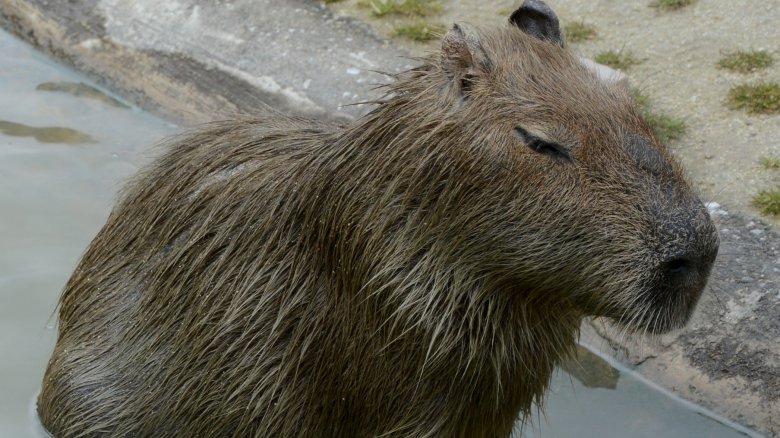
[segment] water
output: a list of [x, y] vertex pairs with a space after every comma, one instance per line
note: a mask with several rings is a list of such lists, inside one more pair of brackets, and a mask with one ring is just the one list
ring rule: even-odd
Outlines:
[[525, 426], [527, 438], [593, 438], [620, 437], [643, 438], [728, 438], [760, 437], [761, 435], [677, 397], [623, 366], [594, 353], [595, 349], [580, 346], [578, 354], [580, 366], [573, 364], [565, 368], [573, 370], [573, 375], [558, 370], [552, 381], [544, 414], [534, 416], [530, 425]]
[[[40, 436], [28, 415], [55, 340], [55, 306], [60, 292], [84, 249], [106, 219], [120, 184], [151, 156], [149, 145], [175, 129], [163, 121], [132, 108], [104, 92], [82, 76], [51, 61], [0, 30], [0, 148], [0, 321], [0, 438]], [[749, 431], [742, 431], [698, 408], [652, 387], [625, 368], [620, 369], [581, 348], [581, 367], [567, 366], [573, 377], [562, 371], [555, 375], [544, 418], [536, 416], [524, 430], [527, 437], [646, 437], [725, 438], [751, 436]]]
[[78, 84], [91, 85], [85, 78], [51, 61], [6, 33], [0, 32], [0, 181], [0, 438], [33, 436], [28, 419], [28, 404], [39, 385], [55, 340], [54, 313], [59, 294], [85, 247], [105, 221], [121, 183], [149, 158], [149, 145], [174, 130], [168, 124], [145, 113], [115, 104]]

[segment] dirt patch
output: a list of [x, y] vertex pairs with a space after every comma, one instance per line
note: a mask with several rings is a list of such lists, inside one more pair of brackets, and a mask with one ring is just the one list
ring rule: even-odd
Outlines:
[[729, 378], [737, 375], [755, 383], [751, 384], [756, 392], [766, 399], [772, 401], [780, 400], [780, 387], [776, 384], [780, 379], [780, 366], [765, 366], [769, 351], [765, 349], [760, 351], [753, 351], [749, 357], [741, 353], [745, 347], [740, 342], [724, 339], [719, 342], [700, 345], [696, 343], [688, 343], [688, 347], [693, 347], [688, 356], [695, 365], [708, 368], [715, 379]]

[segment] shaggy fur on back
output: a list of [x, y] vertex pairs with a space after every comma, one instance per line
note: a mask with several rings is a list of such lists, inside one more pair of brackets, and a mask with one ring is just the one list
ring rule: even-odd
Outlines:
[[[606, 315], [640, 327], [683, 322], [695, 299], [671, 296], [658, 303], [648, 298], [658, 262], [669, 250], [663, 224], [688, 213], [705, 232], [711, 225], [666, 150], [654, 140], [623, 87], [602, 82], [565, 49], [509, 26], [477, 33], [481, 59], [476, 72], [452, 73], [434, 56], [415, 69], [399, 75], [372, 112], [349, 126], [336, 126], [268, 113], [249, 119], [214, 123], [169, 141], [166, 153], [128, 184], [104, 228], [93, 241], [67, 285], [61, 300], [59, 338], [46, 374], [38, 409], [44, 424], [55, 436], [256, 437], [416, 436], [477, 437], [508, 436], [515, 421], [540, 401], [556, 363], [572, 352], [581, 319], [587, 315]], [[517, 135], [516, 126], [544, 134], [571, 149], [570, 163], [533, 152]], [[637, 160], [624, 145], [631, 136], [646, 138], [652, 158]]]

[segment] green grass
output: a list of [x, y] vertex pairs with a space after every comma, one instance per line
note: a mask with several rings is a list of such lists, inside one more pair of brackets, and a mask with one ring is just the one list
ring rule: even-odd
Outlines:
[[680, 139], [687, 131], [687, 124], [682, 120], [665, 114], [648, 111], [642, 115], [649, 125], [655, 136], [664, 143], [666, 143]]
[[754, 206], [760, 209], [763, 214], [768, 215], [780, 215], [780, 187], [776, 188], [777, 189], [763, 191], [754, 196], [753, 201]]
[[777, 157], [774, 156], [770, 157], [764, 157], [760, 159], [760, 163], [765, 169], [769, 170], [776, 169], [780, 169], [780, 157]]
[[440, 38], [445, 32], [445, 27], [439, 24], [433, 24], [421, 22], [407, 25], [402, 25], [395, 27], [395, 35], [401, 37], [420, 42], [428, 41]]
[[762, 82], [764, 83], [738, 85], [731, 88], [728, 95], [728, 106], [733, 109], [743, 109], [752, 114], [773, 114], [780, 113], [780, 84], [772, 82]]
[[342, 1], [344, 0], [323, 0], [324, 3], [327, 4], [337, 3]]
[[648, 95], [644, 94], [637, 88], [632, 88], [632, 95], [636, 104], [642, 112], [649, 110], [650, 104], [650, 99]]
[[630, 51], [620, 51], [610, 50], [598, 54], [594, 59], [597, 62], [615, 69], [626, 70], [634, 65], [640, 64], [642, 61], [634, 56]]
[[662, 113], [654, 111], [651, 105], [649, 96], [640, 92], [635, 88], [632, 92], [634, 100], [641, 112], [642, 116], [648, 124], [655, 137], [663, 143], [667, 143], [678, 140], [684, 136], [687, 131], [687, 126], [684, 120]]
[[564, 28], [564, 33], [567, 41], [575, 43], [595, 39], [597, 35], [595, 27], [584, 22], [573, 22], [568, 24]]
[[678, 10], [690, 5], [696, 2], [696, 0], [655, 0], [650, 3], [650, 7], [662, 10], [669, 11]]
[[772, 66], [774, 62], [773, 58], [769, 53], [762, 51], [738, 51], [727, 53], [717, 62], [717, 67], [741, 73], [749, 73]]
[[410, 17], [420, 17], [432, 15], [442, 11], [442, 7], [439, 0], [367, 0], [366, 3], [372, 10], [372, 15], [376, 17], [380, 17], [388, 15], [398, 15]]

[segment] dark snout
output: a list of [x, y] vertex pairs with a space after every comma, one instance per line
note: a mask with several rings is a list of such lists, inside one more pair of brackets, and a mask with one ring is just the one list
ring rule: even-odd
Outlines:
[[655, 278], [655, 286], [650, 298], [658, 313], [663, 316], [652, 330], [658, 332], [680, 327], [686, 323], [692, 313], [699, 298], [706, 285], [719, 248], [719, 237], [715, 226], [703, 204], [697, 199], [688, 199], [682, 202], [678, 200], [672, 209], [667, 203], [665, 214], [660, 214], [658, 227], [659, 237], [658, 259]]
[[689, 286], [694, 287], [705, 283], [718, 252], [718, 246], [717, 242], [700, 248], [696, 245], [692, 245], [692, 249], [676, 254], [661, 262], [660, 269], [662, 273], [664, 280], [671, 285], [681, 287]]
[[668, 283], [681, 287], [701, 285], [703, 287], [718, 253], [719, 241], [717, 231], [706, 209], [699, 200], [689, 202], [686, 209], [661, 225], [661, 233], [663, 241], [661, 253], [664, 254], [659, 267], [663, 277]]
[[691, 276], [702, 275], [706, 277], [717, 256], [719, 245], [719, 238], [716, 228], [705, 207], [697, 198], [685, 203], [684, 208], [662, 225], [662, 236], [666, 239], [665, 252], [667, 256], [662, 262], [661, 267], [667, 277], [671, 279], [686, 280]]

